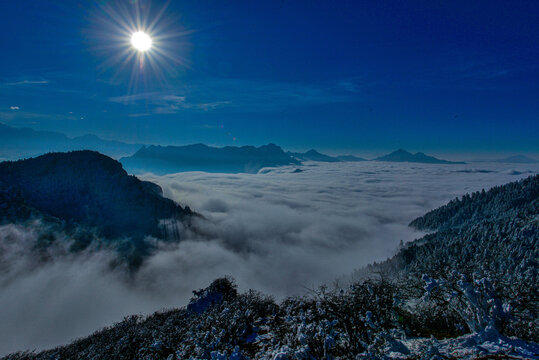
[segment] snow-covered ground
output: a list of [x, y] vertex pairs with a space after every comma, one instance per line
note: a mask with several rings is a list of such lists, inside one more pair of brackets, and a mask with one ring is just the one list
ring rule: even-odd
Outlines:
[[[429, 339], [422, 338], [403, 340], [402, 343], [414, 354], [424, 354], [426, 358], [433, 360], [449, 358], [468, 359], [477, 359], [475, 358], [488, 359], [495, 355], [508, 355], [510, 359], [539, 359], [539, 345], [532, 343], [527, 343], [521, 340], [509, 338], [502, 335], [493, 329], [488, 328], [482, 332], [468, 335], [453, 339], [437, 340], [433, 338]], [[406, 358], [404, 355], [396, 352], [391, 352], [387, 354], [393, 358]]]

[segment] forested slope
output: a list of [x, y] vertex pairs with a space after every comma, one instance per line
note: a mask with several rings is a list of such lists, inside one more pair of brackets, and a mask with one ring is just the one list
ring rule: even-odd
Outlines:
[[487, 192], [485, 190], [464, 195], [463, 197], [452, 200], [448, 204], [429, 212], [423, 216], [418, 218], [411, 222], [410, 226], [422, 230], [434, 230], [442, 228], [451, 228], [488, 220], [511, 216], [515, 217], [538, 213], [539, 205], [539, 175], [535, 175], [527, 178], [521, 181], [511, 183], [501, 186], [494, 187]]
[[164, 239], [171, 236], [178, 236], [162, 225], [162, 220], [171, 219], [188, 223], [193, 213], [188, 207], [183, 208], [171, 200], [163, 197], [161, 188], [157, 185], [128, 175], [120, 163], [102, 154], [91, 151], [75, 151], [66, 153], [51, 153], [30, 159], [0, 163], [0, 197], [4, 200], [0, 209], [0, 223], [18, 223], [37, 218], [62, 225], [65, 230], [70, 230], [80, 233], [80, 228], [85, 229], [85, 236], [74, 238], [81, 243], [87, 243], [92, 240], [87, 237], [96, 237], [110, 241], [125, 240], [124, 245], [142, 250], [147, 246], [144, 239], [147, 235]]
[[455, 283], [463, 279], [470, 281], [488, 279], [496, 296], [507, 308], [511, 308], [511, 321], [504, 321], [508, 333], [537, 339], [539, 300], [537, 287], [539, 271], [539, 174], [522, 180], [464, 196], [428, 213], [412, 222], [411, 226], [421, 229], [435, 229], [439, 230], [406, 245], [391, 260], [369, 267], [373, 271], [382, 271], [392, 277], [419, 279], [425, 274], [433, 278], [443, 279], [448, 283]]

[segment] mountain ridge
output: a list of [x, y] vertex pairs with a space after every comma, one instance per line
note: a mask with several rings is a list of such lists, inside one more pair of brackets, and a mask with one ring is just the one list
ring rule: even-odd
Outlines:
[[[93, 134], [71, 137], [59, 132], [40, 131], [29, 128], [16, 128], [0, 123], [0, 140], [4, 144], [0, 151], [0, 159], [9, 160], [38, 156], [45, 153], [80, 150], [91, 150], [100, 152], [120, 160], [128, 169], [138, 172], [152, 171], [161, 174], [180, 171], [239, 172], [255, 173], [263, 167], [268, 167], [288, 165], [298, 165], [303, 161], [336, 162], [358, 162], [369, 160], [353, 155], [341, 155], [331, 156], [312, 149], [305, 152], [296, 152], [286, 151], [274, 144], [269, 144], [256, 147], [251, 145], [215, 147], [199, 143], [187, 145], [169, 145], [131, 144], [113, 140], [105, 140]], [[418, 152], [414, 154], [402, 149], [371, 160], [378, 161], [426, 163], [441, 164], [465, 164], [461, 162], [443, 160]], [[498, 162], [508, 162], [531, 163], [535, 159], [519, 156], [498, 160]], [[193, 161], [198, 160], [202, 166], [196, 166]], [[186, 153], [182, 154], [182, 148]], [[251, 152], [250, 157], [246, 154]], [[216, 153], [222, 151], [221, 155]]]
[[319, 152], [314, 149], [311, 149], [307, 151], [302, 153], [300, 152], [288, 152], [290, 155], [301, 160], [306, 161], [310, 161], [331, 162], [337, 162], [342, 161], [338, 159], [338, 158], [324, 154], [323, 154]]
[[[539, 340], [535, 330], [539, 324], [539, 320], [529, 308], [536, 308], [537, 304], [533, 286], [539, 274], [539, 228], [538, 224], [539, 208], [539, 174], [518, 181], [465, 195], [452, 201], [413, 220], [409, 226], [430, 233], [420, 238], [403, 245], [396, 255], [381, 263], [370, 265], [363, 271], [367, 273], [383, 273], [395, 279], [418, 279], [410, 287], [426, 285], [441, 288], [437, 291], [467, 291], [462, 286], [463, 282], [479, 284], [486, 289], [491, 304], [506, 304], [511, 307], [510, 315], [506, 315], [502, 312], [497, 313], [496, 325], [499, 330], [511, 336], [523, 337], [535, 341]], [[475, 326], [485, 319], [467, 319]], [[490, 309], [493, 313], [498, 310]]]
[[80, 150], [91, 150], [100, 152], [113, 157], [119, 157], [129, 155], [138, 150], [143, 145], [139, 144], [131, 144], [114, 140], [105, 140], [95, 135], [90, 134], [74, 137], [69, 137], [63, 133], [57, 132], [36, 130], [28, 127], [20, 128], [10, 126], [0, 123], [0, 141], [3, 145], [0, 149], [0, 159], [7, 160], [14, 160], [42, 155], [51, 152], [60, 152]]
[[[183, 207], [171, 200], [163, 197], [161, 188], [156, 184], [140, 180], [134, 176], [128, 175], [119, 162], [98, 152], [85, 150], [65, 153], [51, 153], [28, 159], [15, 161], [7, 161], [0, 163], [0, 192], [7, 205], [0, 207], [0, 223], [22, 223], [35, 217], [46, 218], [67, 231], [85, 229], [77, 247], [88, 245], [93, 237], [105, 239], [111, 244], [122, 243], [132, 251], [142, 254], [148, 252], [151, 248], [150, 243], [145, 240], [148, 236], [171, 241], [180, 241], [180, 234], [162, 224], [162, 220], [171, 219], [189, 226], [191, 217], [196, 215], [187, 206]], [[128, 242], [120, 239], [130, 239]]]
[[505, 158], [494, 160], [497, 162], [502, 163], [506, 163], [525, 164], [538, 163], [539, 161], [530, 157], [523, 155], [513, 155], [515, 156], [510, 156]]
[[246, 146], [236, 147], [232, 146], [220, 147], [214, 147], [199, 143], [198, 144], [179, 146], [164, 146], [156, 145], [144, 146], [131, 156], [119, 159], [122, 164], [132, 171], [148, 171], [160, 174], [185, 171], [229, 172], [236, 173], [244, 172], [255, 173], [265, 167], [288, 165], [298, 165], [298, 161], [287, 154], [278, 146], [272, 143], [258, 147], [252, 146]]
[[414, 154], [407, 151], [403, 149], [399, 149], [388, 154], [372, 159], [375, 161], [400, 162], [422, 163], [443, 164], [465, 164], [464, 162], [456, 161], [451, 161], [443, 160], [427, 155], [422, 152], [418, 152]]

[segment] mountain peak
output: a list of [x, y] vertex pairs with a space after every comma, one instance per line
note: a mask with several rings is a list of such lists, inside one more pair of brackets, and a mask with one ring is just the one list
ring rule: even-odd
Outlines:
[[400, 148], [391, 153], [394, 154], [409, 154], [411, 155], [412, 153], [404, 149]]
[[283, 151], [281, 150], [283, 149], [279, 146], [273, 143], [268, 143], [267, 145], [263, 145], [259, 147], [262, 148], [267, 148], [277, 150]]
[[304, 153], [289, 153], [293, 156], [301, 160], [311, 161], [330, 162], [341, 162], [338, 158], [323, 154], [314, 149], [311, 149]]
[[399, 149], [391, 153], [374, 159], [376, 161], [399, 162], [425, 163], [438, 164], [463, 164], [463, 162], [455, 162], [444, 160], [438, 159], [432, 156], [427, 155], [422, 152], [418, 152], [413, 154], [403, 149]]
[[259, 147], [249, 146], [228, 146], [219, 148], [202, 144], [192, 145], [142, 148], [132, 156], [120, 159], [122, 163], [130, 170], [143, 172], [148, 171], [160, 174], [188, 171], [201, 171], [214, 172], [237, 173], [245, 172], [250, 173], [256, 173], [262, 168], [300, 163], [291, 156], [283, 151], [280, 147], [274, 144], [263, 145]]
[[102, 171], [111, 174], [119, 174], [127, 176], [127, 174], [119, 162], [111, 158], [96, 151], [88, 150], [78, 150], [67, 152], [55, 152], [49, 153], [33, 158], [23, 160], [0, 162], [0, 169], [7, 171], [15, 168], [25, 172], [35, 172], [39, 173], [41, 170], [49, 172], [64, 171], [68, 169], [72, 172], [81, 172]]
[[[183, 208], [171, 200], [163, 197], [159, 186], [128, 175], [119, 162], [95, 151], [84, 150], [64, 153], [50, 153], [34, 158], [16, 161], [8, 161], [0, 163], [0, 189], [12, 188], [14, 192], [21, 194], [24, 204], [47, 216], [59, 219], [71, 225], [96, 230], [99, 235], [109, 239], [130, 238], [137, 239], [133, 246], [145, 245], [143, 240], [147, 235], [161, 238], [168, 237], [159, 223], [164, 219], [175, 219], [180, 220], [193, 213], [187, 208]], [[0, 218], [5, 216], [0, 212]]]

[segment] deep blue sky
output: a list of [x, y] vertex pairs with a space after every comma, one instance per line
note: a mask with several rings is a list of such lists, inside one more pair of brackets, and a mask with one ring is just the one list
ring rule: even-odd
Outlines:
[[[160, 63], [152, 68], [147, 61], [134, 71], [132, 60], [125, 68], [118, 59], [128, 47], [129, 38], [120, 31], [121, 18], [128, 18], [137, 9], [151, 23], [165, 3], [161, 1], [101, 1], [7, 0], [0, 3], [0, 121], [12, 125], [59, 131], [72, 135], [91, 133], [107, 138], [135, 142], [177, 144], [201, 142], [220, 145], [277, 143], [288, 149], [306, 149], [312, 147], [331, 152], [371, 153], [398, 148], [439, 153], [539, 152], [539, 1], [261, 1], [171, 1], [152, 35], [162, 38], [148, 54]], [[117, 16], [106, 16], [113, 9]]]

